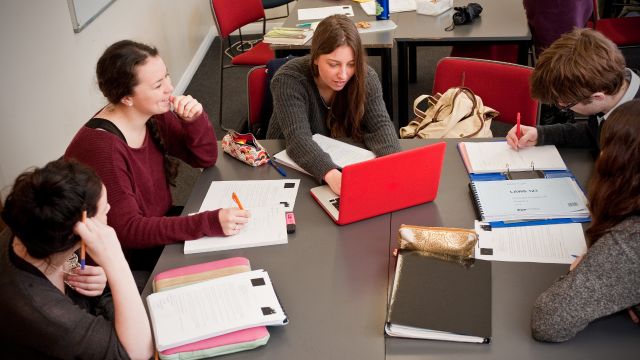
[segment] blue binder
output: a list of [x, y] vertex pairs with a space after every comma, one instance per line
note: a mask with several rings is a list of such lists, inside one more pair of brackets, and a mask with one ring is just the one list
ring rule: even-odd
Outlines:
[[[574, 223], [580, 223], [592, 221], [590, 217], [582, 218], [567, 218], [545, 219], [533, 220], [511, 221], [493, 221], [488, 223], [493, 227], [529, 226], [553, 224]], [[508, 180], [508, 176], [506, 172], [484, 173], [472, 173], [471, 170], [464, 161], [464, 157], [461, 148], [461, 143], [457, 143], [457, 147], [464, 165], [466, 169], [471, 182], [486, 181], [504, 181]], [[544, 178], [559, 178], [568, 177], [577, 180], [569, 168], [565, 170], [540, 170]], [[469, 189], [472, 200], [478, 219], [482, 221], [480, 210], [475, 198], [470, 183]], [[576, 182], [584, 193], [584, 189]]]

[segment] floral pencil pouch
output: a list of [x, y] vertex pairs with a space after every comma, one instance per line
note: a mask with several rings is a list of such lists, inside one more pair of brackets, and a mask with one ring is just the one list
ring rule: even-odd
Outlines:
[[235, 158], [249, 165], [256, 167], [267, 163], [269, 159], [268, 155], [265, 149], [256, 139], [253, 133], [241, 134], [231, 130], [222, 139], [222, 150]]

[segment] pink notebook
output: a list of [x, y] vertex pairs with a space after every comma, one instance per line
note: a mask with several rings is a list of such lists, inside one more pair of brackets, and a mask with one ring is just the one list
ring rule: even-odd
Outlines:
[[[167, 360], [178, 359], [188, 355], [188, 359], [196, 359], [221, 355], [255, 348], [266, 344], [269, 338], [269, 331], [263, 326], [246, 329], [165, 350], [159, 353], [160, 358]], [[177, 268], [165, 271], [155, 276], [153, 284], [154, 292], [157, 292], [206, 280], [251, 270], [249, 260], [243, 257], [235, 257], [227, 259]]]

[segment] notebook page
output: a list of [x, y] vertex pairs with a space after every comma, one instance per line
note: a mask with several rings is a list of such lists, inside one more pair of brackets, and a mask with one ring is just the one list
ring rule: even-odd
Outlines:
[[566, 170], [567, 168], [558, 151], [554, 145], [539, 146], [535, 146], [514, 150], [504, 141], [499, 141], [495, 142], [464, 142], [468, 157], [473, 173], [484, 173], [514, 171], [545, 170]]

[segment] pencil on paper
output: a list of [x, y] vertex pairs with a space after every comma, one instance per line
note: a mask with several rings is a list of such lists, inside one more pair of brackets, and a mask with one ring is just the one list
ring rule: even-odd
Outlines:
[[241, 203], [236, 193], [234, 191], [232, 194], [232, 198], [233, 200], [238, 206], [241, 210], [244, 210], [244, 208]]

